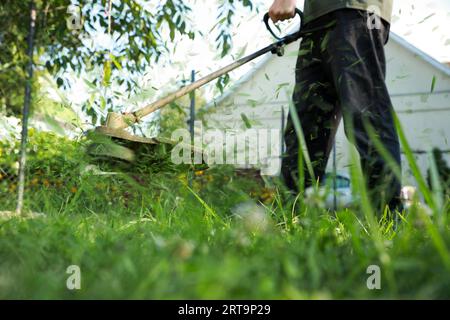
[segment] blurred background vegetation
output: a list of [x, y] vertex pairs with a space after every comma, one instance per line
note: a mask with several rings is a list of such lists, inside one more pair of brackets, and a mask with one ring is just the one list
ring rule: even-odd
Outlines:
[[[36, 75], [33, 80], [33, 85], [35, 101], [33, 110], [39, 112], [37, 101], [43, 97], [38, 94], [43, 84], [38, 79], [50, 76], [57, 87], [67, 89], [72, 85], [71, 76], [84, 76], [92, 88], [100, 91], [99, 95], [89, 100], [81, 107], [94, 125], [107, 110], [124, 108], [117, 101], [117, 95], [131, 95], [139, 92], [141, 88], [136, 79], [143, 76], [150, 65], [158, 63], [161, 56], [169, 54], [170, 46], [182, 37], [193, 38], [201, 34], [201, 30], [195, 30], [192, 26], [189, 2], [178, 0], [170, 0], [158, 2], [135, 0], [114, 1], [106, 0], [89, 1], [79, 0], [35, 0], [37, 15], [34, 60]], [[23, 94], [26, 77], [24, 70], [28, 59], [26, 53], [26, 39], [28, 34], [30, 1], [21, 1], [5, 0], [0, 3], [0, 88], [0, 111], [7, 115], [20, 115], [23, 102]], [[256, 9], [250, 0], [226, 0], [217, 2], [217, 18], [219, 22], [214, 29], [217, 34], [216, 45], [223, 58], [230, 50], [232, 41], [229, 28], [232, 23], [235, 12], [242, 7], [252, 10]], [[114, 45], [106, 46], [95, 43], [93, 35], [99, 32], [107, 33]], [[223, 79], [217, 83], [223, 87]], [[76, 26], [71, 28], [70, 22]], [[81, 27], [77, 28], [77, 22]], [[110, 90], [104, 89], [114, 87]]]

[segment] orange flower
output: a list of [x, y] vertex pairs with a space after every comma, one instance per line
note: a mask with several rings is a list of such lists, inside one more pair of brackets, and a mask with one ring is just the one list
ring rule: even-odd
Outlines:
[[195, 171], [194, 175], [195, 173], [195, 176], [201, 176], [205, 173], [204, 172], [203, 170], [198, 170], [200, 171]]
[[71, 187], [70, 191], [72, 192], [70, 193], [75, 193], [73, 194], [77, 193], [78, 189], [75, 187]]

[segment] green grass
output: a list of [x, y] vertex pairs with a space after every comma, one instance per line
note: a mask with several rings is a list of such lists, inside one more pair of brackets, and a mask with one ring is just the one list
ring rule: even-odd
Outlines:
[[[450, 267], [448, 263], [450, 236], [448, 220], [450, 209], [448, 199], [442, 209], [431, 218], [424, 216], [419, 207], [412, 211], [396, 229], [392, 219], [385, 214], [373, 224], [367, 221], [364, 205], [335, 213], [321, 209], [320, 202], [303, 202], [302, 198], [292, 199], [281, 188], [265, 189], [261, 182], [240, 174], [226, 166], [210, 169], [172, 166], [163, 147], [144, 151], [135, 168], [122, 164], [101, 164], [101, 169], [117, 171], [121, 174], [105, 177], [79, 173], [90, 160], [83, 153], [84, 141], [73, 142], [50, 135], [34, 134], [31, 138], [26, 206], [29, 211], [46, 213], [44, 218], [0, 220], [0, 299], [28, 298], [55, 299], [131, 298], [142, 299], [224, 299], [250, 298], [254, 299], [353, 298], [450, 298]], [[0, 210], [14, 209], [14, 169], [15, 155], [8, 143], [1, 144]], [[249, 212], [239, 217], [234, 214], [236, 205], [246, 201], [263, 201], [267, 218], [263, 222], [257, 212]], [[66, 287], [68, 265], [78, 265], [81, 269], [81, 290], [70, 291]], [[368, 290], [366, 269], [370, 265], [379, 265], [381, 269], [381, 290]]]

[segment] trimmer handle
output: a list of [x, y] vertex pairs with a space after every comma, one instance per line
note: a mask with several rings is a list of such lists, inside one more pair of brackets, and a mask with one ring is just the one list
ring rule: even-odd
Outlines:
[[[266, 13], [264, 16], [263, 20], [268, 30], [272, 35], [272, 36], [278, 40], [282, 40], [283, 38], [278, 37], [273, 31], [270, 26], [269, 22], [270, 18], [269, 13]], [[295, 14], [299, 16], [301, 20], [301, 24], [302, 26], [304, 16], [303, 12], [300, 9], [296, 8], [295, 10]]]

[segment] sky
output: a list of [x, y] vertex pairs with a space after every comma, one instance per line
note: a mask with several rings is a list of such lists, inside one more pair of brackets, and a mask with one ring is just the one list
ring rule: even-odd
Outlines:
[[[161, 94], [170, 90], [177, 89], [176, 85], [181, 80], [189, 77], [192, 69], [196, 70], [198, 77], [206, 75], [211, 72], [230, 63], [241, 54], [249, 54], [269, 44], [274, 41], [265, 28], [261, 18], [268, 9], [274, 0], [253, 0], [260, 12], [251, 12], [238, 6], [232, 29], [233, 47], [230, 54], [222, 59], [215, 47], [215, 39], [217, 34], [213, 28], [217, 21], [217, 0], [189, 0], [192, 10], [190, 18], [194, 28], [203, 32], [203, 36], [199, 36], [192, 40], [186, 38], [177, 40], [174, 46], [174, 53], [170, 56], [164, 57], [158, 65], [154, 65], [142, 79], [140, 85], [144, 87], [156, 87]], [[450, 0], [394, 0], [394, 6], [391, 30], [440, 62], [450, 62]], [[82, 79], [78, 79], [68, 94], [69, 100], [79, 103], [89, 97], [88, 91]], [[232, 80], [237, 80], [252, 68], [259, 60], [256, 60], [250, 64], [231, 73]], [[105, 34], [98, 33], [94, 41], [107, 47], [113, 44]], [[218, 93], [213, 90], [214, 86], [209, 85], [204, 93], [207, 100], [211, 98]], [[281, 28], [287, 30], [296, 24], [298, 20], [282, 23]], [[303, 0], [297, 0], [297, 7], [303, 9]]]

